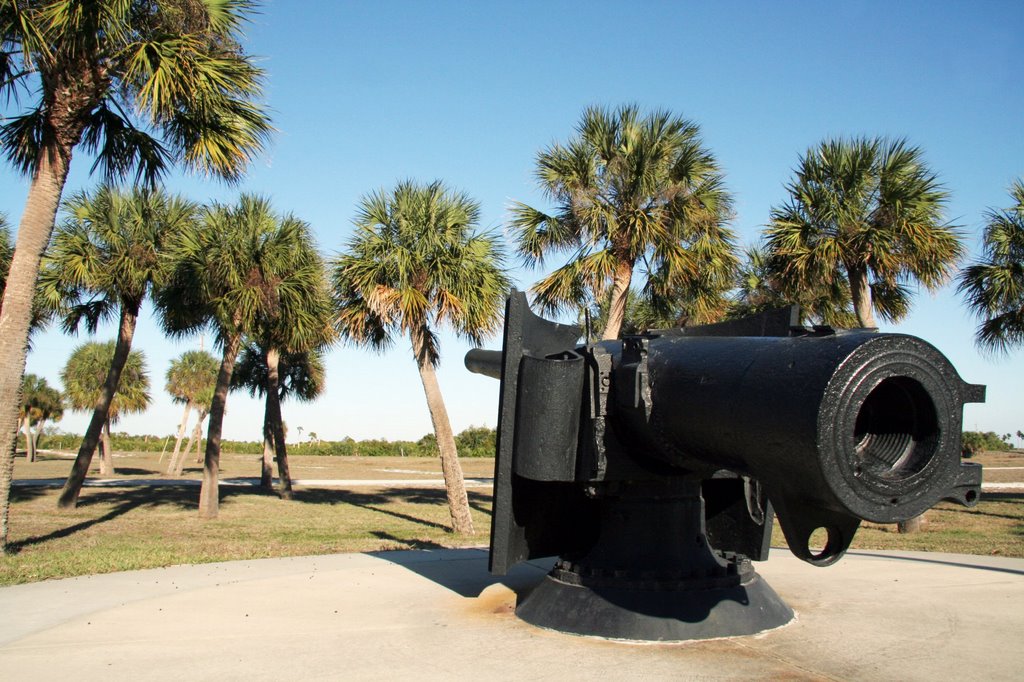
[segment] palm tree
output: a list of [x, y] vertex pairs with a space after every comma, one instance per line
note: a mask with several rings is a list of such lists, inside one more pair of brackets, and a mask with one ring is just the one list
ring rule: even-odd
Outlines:
[[[924, 161], [922, 151], [903, 140], [857, 138], [825, 140], [802, 157], [794, 180], [788, 184], [789, 200], [783, 207], [773, 209], [766, 233], [766, 249], [785, 290], [808, 289], [813, 291], [834, 289], [841, 278], [847, 282], [858, 326], [876, 328], [874, 312], [893, 322], [905, 317], [910, 307], [909, 282], [916, 281], [933, 291], [946, 282], [964, 250], [955, 230], [943, 222], [943, 212], [948, 196]], [[898, 524], [900, 532], [913, 532], [920, 528], [921, 516]]]
[[396, 334], [408, 334], [420, 375], [439, 448], [453, 529], [457, 533], [472, 533], [472, 521], [453, 434], [435, 372], [441, 357], [435, 327], [446, 323], [458, 334], [476, 342], [497, 329], [502, 302], [510, 283], [503, 267], [503, 254], [495, 236], [475, 232], [479, 216], [479, 205], [464, 194], [450, 191], [439, 180], [426, 185], [404, 180], [390, 192], [378, 191], [362, 197], [355, 222], [356, 232], [332, 265], [338, 330], [345, 339], [378, 349], [388, 348]]
[[[21, 394], [21, 403], [19, 415], [21, 422], [19, 428], [24, 430], [26, 445], [26, 460], [34, 463], [36, 454], [36, 444], [39, 432], [43, 423], [49, 420], [59, 420], [63, 414], [62, 397], [59, 391], [49, 386], [45, 378], [39, 377], [33, 374], [26, 374], [23, 379]], [[37, 427], [34, 433], [32, 428], [33, 424]]]
[[956, 231], [943, 222], [943, 212], [948, 195], [924, 161], [922, 151], [902, 140], [856, 138], [826, 140], [801, 157], [795, 179], [788, 184], [789, 202], [772, 210], [771, 222], [766, 231], [766, 249], [785, 290], [826, 289], [836, 286], [839, 278], [846, 280], [858, 326], [876, 327], [874, 312], [891, 322], [903, 318], [910, 308], [909, 282], [916, 281], [933, 291], [945, 282], [964, 251]]
[[635, 268], [641, 266], [646, 276], [644, 294], [656, 308], [681, 307], [683, 315], [699, 322], [717, 318], [726, 308], [724, 293], [730, 288], [736, 263], [732, 233], [725, 225], [731, 206], [716, 159], [701, 143], [698, 125], [660, 110], [642, 117], [639, 107], [628, 105], [613, 111], [594, 107], [586, 109], [573, 140], [544, 149], [537, 157], [537, 178], [544, 194], [558, 205], [553, 215], [518, 202], [513, 205], [511, 223], [521, 256], [528, 265], [539, 266], [551, 252], [570, 252], [570, 261], [533, 285], [536, 301], [545, 311], [582, 307], [590, 301], [602, 304], [607, 297], [609, 313], [602, 338], [618, 337]]
[[75, 506], [104, 426], [107, 422], [106, 414], [128, 357], [143, 302], [161, 279], [160, 253], [169, 237], [195, 220], [197, 209], [193, 203], [153, 190], [136, 189], [128, 194], [104, 184], [93, 193], [79, 192], [65, 204], [68, 218], [56, 232], [51, 246], [42, 262], [39, 286], [45, 301], [53, 308], [61, 309], [65, 332], [76, 333], [82, 325], [94, 334], [101, 320], [117, 317], [119, 321], [116, 349], [77, 456], [58, 501], [60, 507]]
[[43, 432], [45, 423], [49, 421], [58, 421], [62, 419], [64, 410], [63, 397], [62, 392], [45, 384], [36, 396], [30, 411], [30, 416], [35, 422], [35, 427], [33, 431], [30, 453], [31, 457], [30, 461], [34, 461], [38, 446], [39, 437]]
[[[291, 215], [278, 217], [271, 213], [269, 202], [263, 202], [259, 220], [271, 224], [277, 222], [281, 241], [289, 245], [278, 266], [281, 279], [278, 285], [279, 302], [264, 309], [259, 317], [257, 327], [252, 330], [252, 340], [266, 369], [262, 372], [263, 390], [259, 391], [265, 398], [264, 443], [272, 443], [278, 465], [281, 495], [286, 498], [291, 496], [292, 488], [280, 401], [284, 394], [282, 358], [289, 357], [297, 361], [296, 370], [311, 369], [309, 354], [322, 352], [335, 340], [335, 333], [332, 324], [332, 303], [327, 283], [324, 263], [316, 247], [309, 225]], [[307, 388], [318, 393], [323, 384], [323, 368], [321, 363], [315, 384], [307, 384]], [[271, 483], [267, 470], [269, 463], [265, 452], [262, 480], [268, 488]]]
[[172, 361], [166, 373], [166, 389], [174, 402], [185, 405], [179, 428], [173, 453], [168, 464], [168, 474], [180, 473], [181, 463], [184, 459], [184, 454], [179, 458], [181, 443], [187, 428], [188, 419], [193, 408], [199, 411], [200, 417], [197, 423], [201, 423], [211, 400], [218, 370], [218, 363], [215, 357], [203, 350], [185, 352], [178, 358]]
[[976, 333], [976, 341], [983, 348], [997, 352], [1006, 352], [1024, 343], [1024, 180], [1019, 179], [1009, 188], [1014, 207], [1004, 210], [989, 210], [986, 214], [987, 223], [983, 239], [984, 256], [959, 274], [958, 291], [965, 295], [969, 307], [982, 321]]
[[[232, 377], [232, 388], [246, 388], [252, 397], [265, 397], [265, 409], [263, 429], [264, 449], [261, 473], [261, 487], [272, 488], [271, 452], [276, 452], [282, 491], [286, 495], [290, 494], [291, 484], [286, 449], [277, 447], [279, 431], [283, 443], [283, 422], [281, 418], [280, 402], [291, 395], [304, 402], [313, 401], [323, 392], [325, 369], [321, 350], [277, 353], [276, 349], [267, 350], [255, 343], [250, 343], [241, 352]], [[276, 399], [271, 397], [271, 393], [276, 393]]]
[[[60, 374], [68, 404], [74, 410], [86, 411], [93, 410], [101, 397], [112, 361], [116, 351], [117, 342], [112, 340], [107, 342], [88, 342], [79, 346], [72, 352]], [[110, 401], [103, 426], [101, 470], [101, 475], [112, 475], [114, 471], [110, 441], [110, 425], [117, 422], [122, 414], [143, 412], [150, 404], [149, 382], [144, 356], [140, 351], [132, 350], [128, 355], [115, 393]]]
[[0, 212], [0, 292], [6, 289], [7, 278], [13, 256], [14, 249], [11, 240], [10, 230], [8, 226], [6, 215]]
[[[240, 46], [241, 29], [255, 9], [252, 0], [196, 0], [188, 2], [151, 2], [147, 0], [39, 0], [35, 2], [0, 0], [0, 95], [5, 103], [24, 107], [5, 115], [0, 126], [0, 145], [10, 162], [31, 180], [0, 314], [0, 395], [16, 396], [24, 369], [31, 308], [40, 259], [49, 240], [74, 149], [80, 145], [96, 157], [95, 165], [110, 179], [129, 177], [153, 183], [174, 164], [231, 181], [239, 179], [249, 161], [262, 150], [271, 128], [263, 107], [254, 101], [261, 96], [262, 72]], [[0, 548], [6, 548], [17, 401], [5, 400], [0, 407]]]
[[848, 281], [842, 278], [835, 278], [826, 282], [808, 283], [803, 286], [788, 286], [785, 280], [779, 275], [780, 263], [758, 245], [746, 250], [746, 258], [737, 272], [736, 283], [727, 317], [734, 319], [794, 304], [799, 305], [802, 322], [811, 322], [842, 328], [858, 326], [852, 311]]
[[171, 271], [167, 284], [155, 295], [165, 328], [172, 335], [189, 334], [209, 326], [216, 332], [216, 342], [223, 352], [211, 406], [199, 508], [200, 518], [216, 518], [218, 511], [218, 483], [221, 431], [228, 392], [235, 363], [245, 337], [259, 334], [275, 324], [294, 327], [294, 338], [303, 343], [322, 334], [320, 319], [303, 307], [301, 302], [311, 281], [310, 264], [295, 253], [303, 250], [302, 241], [308, 230], [303, 223], [290, 216], [279, 217], [272, 211], [269, 199], [243, 194], [235, 207], [216, 204], [207, 209], [200, 224], [180, 233], [167, 253]]

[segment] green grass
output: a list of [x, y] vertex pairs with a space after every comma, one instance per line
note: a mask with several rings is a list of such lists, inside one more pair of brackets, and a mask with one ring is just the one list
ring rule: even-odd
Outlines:
[[449, 518], [443, 489], [360, 489], [356, 491], [308, 488], [297, 490], [292, 501], [252, 489], [222, 487], [220, 516], [217, 520], [201, 521], [197, 513], [198, 487], [85, 489], [75, 510], [58, 510], [56, 489], [16, 488], [13, 496], [11, 544], [14, 553], [0, 559], [0, 585], [80, 575], [182, 564], [272, 557], [430, 547], [451, 547], [487, 544], [491, 495], [469, 492], [476, 534], [458, 537], [448, 531]]
[[[411, 548], [477, 546], [488, 543], [491, 497], [489, 489], [469, 490], [476, 534], [464, 538], [448, 531], [449, 518], [444, 493], [439, 489], [336, 489], [300, 487], [291, 501], [250, 488], [221, 486], [221, 514], [217, 520], [201, 521], [197, 515], [198, 487], [168, 486], [128, 488], [84, 488], [76, 510], [59, 510], [56, 506], [57, 488], [15, 488], [12, 495], [10, 542], [14, 553], [0, 558], [0, 585], [107, 572], [213, 561]], [[855, 538], [853, 548], [919, 550], [1024, 557], [1024, 493], [985, 493], [977, 506], [969, 509], [944, 503], [927, 513], [924, 532], [900, 536], [892, 526], [865, 523]], [[291, 464], [295, 479], [362, 478], [438, 479], [441, 475], [437, 460], [417, 458], [294, 457]], [[48, 457], [35, 464], [17, 460], [15, 478], [64, 478], [70, 468], [71, 458]], [[163, 477], [156, 454], [124, 456], [115, 461], [124, 478]], [[250, 455], [224, 455], [223, 476], [258, 476], [258, 459]], [[1018, 481], [1024, 480], [1024, 471], [998, 471], [998, 467], [1022, 466], [1024, 456], [978, 457], [986, 466], [986, 480], [996, 473]], [[467, 477], [492, 475], [493, 460], [468, 459], [463, 464]], [[187, 476], [196, 479], [199, 469], [191, 464]], [[785, 544], [777, 530], [772, 544]]]

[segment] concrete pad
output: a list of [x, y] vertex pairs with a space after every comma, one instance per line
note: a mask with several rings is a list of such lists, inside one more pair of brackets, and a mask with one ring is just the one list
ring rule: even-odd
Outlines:
[[1024, 629], [1024, 560], [924, 553], [852, 552], [833, 568], [814, 568], [777, 549], [758, 570], [799, 615], [792, 624], [758, 636], [676, 644], [635, 644], [587, 639], [537, 629], [514, 618], [515, 596], [538, 582], [551, 563], [542, 561], [518, 566], [508, 577], [496, 578], [486, 573], [486, 550], [471, 549], [321, 556], [186, 566], [37, 583], [0, 589], [0, 679], [37, 680], [72, 677], [79, 680], [450, 679], [473, 677], [481, 679], [848, 679], [855, 680], [1020, 679], [1024, 671], [1020, 634]]

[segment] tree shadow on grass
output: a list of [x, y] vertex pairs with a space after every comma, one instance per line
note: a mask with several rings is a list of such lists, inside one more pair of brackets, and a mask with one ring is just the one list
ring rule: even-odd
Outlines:
[[[125, 488], [85, 488], [76, 507], [80, 509], [108, 505], [112, 508], [100, 515], [42, 535], [34, 536], [11, 542], [8, 546], [9, 553], [17, 553], [24, 548], [71, 536], [140, 508], [175, 507], [183, 511], [198, 511], [198, 489], [193, 485], [162, 485]], [[293, 491], [293, 501], [308, 504], [347, 504], [434, 529], [449, 530], [446, 525], [410, 514], [386, 508], [390, 504], [399, 503], [434, 506], [446, 504], [444, 489], [398, 488], [372, 492], [317, 488], [302, 488]], [[257, 487], [223, 486], [219, 488], [220, 502], [239, 496], [278, 496], [277, 492]], [[53, 488], [33, 487], [16, 487], [11, 490], [11, 502], [28, 502], [52, 493]], [[490, 495], [470, 490], [468, 494], [471, 507], [482, 513], [489, 514]], [[380, 534], [381, 539], [396, 539]], [[422, 548], [428, 548], [429, 543], [424, 543]]]
[[[366, 492], [342, 489], [314, 488], [302, 488], [293, 491], [292, 501], [310, 504], [348, 504], [435, 529], [448, 530], [446, 525], [401, 512], [385, 508], [384, 505], [399, 503], [418, 505], [447, 505], [444, 489], [424, 488], [395, 488]], [[479, 512], [490, 515], [490, 495], [473, 491], [468, 491], [469, 505]]]
[[46, 534], [27, 538], [8, 544], [9, 553], [16, 553], [27, 547], [70, 536], [95, 526], [115, 519], [137, 508], [150, 506], [176, 505], [183, 509], [198, 509], [198, 502], [195, 490], [172, 486], [161, 486], [88, 491], [79, 498], [77, 508], [84, 509], [99, 505], [112, 505], [111, 509], [100, 516], [82, 521]]
[[41, 486], [13, 486], [10, 491], [9, 498], [11, 503], [22, 503], [31, 501], [43, 497], [52, 491], [52, 488]]
[[390, 489], [386, 491], [370, 492], [361, 492], [349, 490], [316, 488], [294, 490], [292, 501], [310, 504], [325, 504], [330, 505], [347, 504], [431, 528], [447, 530], [445, 525], [398, 511], [387, 509], [384, 505], [395, 503], [418, 504], [436, 504], [444, 502], [443, 491], [427, 489]]
[[371, 534], [379, 539], [395, 543], [403, 549], [410, 550], [439, 550], [448, 549], [443, 545], [429, 540], [421, 539], [404, 539], [383, 531], [372, 531]]
[[[49, 541], [64, 538], [117, 518], [133, 510], [141, 508], [176, 507], [183, 511], [198, 511], [198, 489], [194, 486], [159, 485], [124, 488], [96, 489], [85, 488], [78, 501], [76, 509], [88, 509], [92, 507], [110, 505], [111, 509], [103, 514], [42, 535], [34, 536], [9, 543], [8, 548], [9, 553], [17, 553], [26, 547], [43, 544]], [[39, 488], [13, 488], [11, 502], [27, 502], [51, 493], [53, 489]], [[220, 487], [220, 501], [239, 495], [267, 495], [265, 490], [230, 487]]]

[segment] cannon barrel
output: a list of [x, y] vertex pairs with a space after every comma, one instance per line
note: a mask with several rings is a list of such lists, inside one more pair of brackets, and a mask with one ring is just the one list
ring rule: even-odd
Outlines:
[[[850, 542], [857, 518], [886, 524], [915, 517], [943, 499], [973, 506], [980, 492], [980, 466], [961, 462], [962, 404], [984, 400], [984, 387], [964, 383], [945, 356], [924, 340], [906, 335], [859, 331], [829, 331], [787, 337], [662, 336], [632, 343], [644, 348], [630, 360], [629, 342], [613, 359], [616, 385], [640, 386], [639, 399], [616, 400], [618, 421], [627, 437], [643, 442], [645, 453], [674, 467], [698, 471], [724, 469], [751, 476], [763, 484], [777, 512], [792, 549], [799, 557], [817, 562], [833, 561]], [[810, 534], [819, 527], [826, 530], [831, 548], [815, 553], [806, 549]]]

